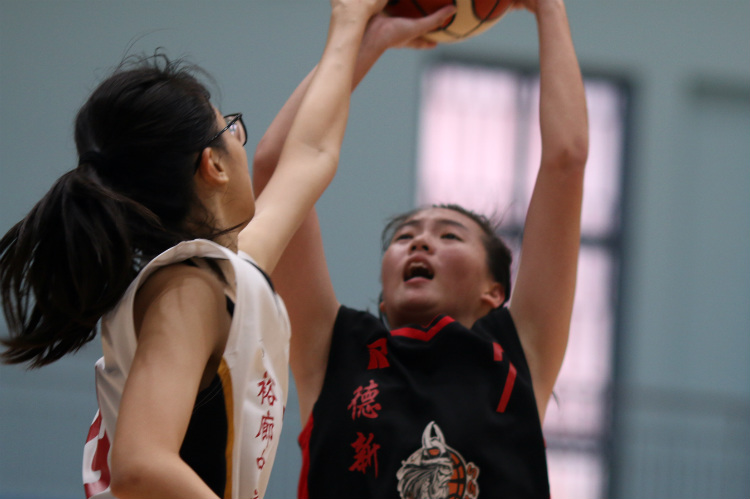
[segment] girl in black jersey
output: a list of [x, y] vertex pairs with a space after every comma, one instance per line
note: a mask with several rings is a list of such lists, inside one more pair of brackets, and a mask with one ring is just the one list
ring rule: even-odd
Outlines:
[[[542, 145], [541, 162], [525, 225], [517, 278], [511, 295], [509, 276], [510, 255], [483, 218], [454, 206], [424, 208], [397, 218], [389, 228], [382, 263], [382, 313], [386, 321], [341, 305], [333, 289], [325, 260], [317, 218], [313, 212], [296, 234], [272, 276], [289, 307], [292, 325], [291, 366], [296, 382], [304, 431], [299, 439], [304, 454], [299, 497], [501, 498], [550, 497], [541, 425], [566, 349], [574, 294], [580, 234], [580, 217], [584, 172], [588, 151], [588, 122], [583, 84], [571, 37], [563, 0], [518, 0], [515, 6], [530, 11], [537, 21], [541, 80], [540, 115]], [[255, 153], [254, 172], [255, 189], [260, 189], [270, 177], [304, 83], [286, 104]], [[361, 55], [355, 82], [359, 80], [385, 48], [403, 43], [398, 28], [376, 17], [370, 33], [380, 36], [380, 50]]]
[[[3, 339], [3, 362], [44, 366], [90, 342], [103, 315], [104, 364], [97, 363], [97, 386], [102, 418], [97, 417], [90, 433], [86, 483], [87, 495], [148, 498], [262, 497], [266, 484], [236, 476], [246, 469], [262, 469], [264, 482], [273, 459], [269, 443], [273, 415], [283, 413], [272, 375], [261, 370], [256, 377], [241, 380], [253, 388], [225, 395], [226, 411], [242, 417], [243, 406], [257, 403], [259, 427], [247, 424], [217, 430], [228, 437], [226, 455], [236, 475], [203, 476], [182, 458], [182, 441], [201, 424], [191, 419], [199, 390], [211, 394], [225, 362], [232, 369], [256, 368], [262, 355], [275, 358], [285, 374], [288, 332], [287, 314], [264, 278], [244, 261], [236, 263], [238, 253], [246, 252], [264, 272], [272, 272], [288, 242], [335, 173], [347, 119], [355, 61], [370, 19], [385, 6], [387, 0], [332, 0], [327, 42], [321, 60], [278, 148], [277, 174], [254, 199], [244, 145], [247, 137], [240, 113], [223, 117], [211, 103], [209, 93], [192, 70], [159, 56], [127, 62], [99, 85], [78, 113], [74, 129], [79, 165], [61, 177], [43, 199], [0, 240], [0, 292], [11, 336]], [[236, 358], [256, 345], [236, 346], [238, 315], [247, 309], [247, 323], [261, 324], [267, 319], [287, 333], [275, 345], [248, 358]], [[225, 261], [253, 277], [245, 279], [215, 270]], [[236, 284], [238, 296], [234, 316], [230, 316], [226, 296]], [[213, 264], [193, 266], [182, 264], [194, 256], [193, 248]], [[243, 442], [257, 439], [258, 456], [246, 451]], [[258, 400], [242, 401], [249, 392]]]

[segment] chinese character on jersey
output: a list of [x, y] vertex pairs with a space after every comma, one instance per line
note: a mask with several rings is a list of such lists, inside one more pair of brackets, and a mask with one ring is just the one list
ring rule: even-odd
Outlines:
[[270, 444], [270, 442], [273, 438], [274, 423], [274, 419], [268, 410], [266, 415], [262, 416], [259, 430], [256, 436], [256, 438], [260, 437], [264, 441], [266, 441], [266, 445], [262, 452], [260, 457], [255, 460], [259, 469], [263, 468], [266, 462], [264, 456], [265, 452]]
[[355, 449], [355, 461], [349, 469], [351, 471], [359, 471], [365, 474], [369, 467], [374, 466], [375, 477], [378, 477], [378, 466], [377, 451], [381, 446], [373, 441], [374, 436], [371, 432], [367, 438], [360, 432], [357, 432], [358, 437], [356, 441], [350, 445]]
[[273, 440], [274, 417], [270, 415], [270, 411], [267, 411], [266, 415], [262, 416], [261, 421], [260, 427], [258, 433], [256, 434], [256, 438], [260, 436], [262, 440]]
[[274, 380], [270, 377], [266, 371], [263, 379], [257, 384], [260, 388], [258, 395], [261, 399], [261, 404], [265, 404], [268, 403], [268, 405], [273, 406], [277, 398], [274, 393], [273, 389], [275, 384]]
[[381, 408], [381, 404], [375, 402], [375, 399], [379, 393], [378, 386], [373, 380], [370, 380], [370, 384], [366, 387], [359, 386], [354, 392], [354, 397], [346, 409], [352, 409], [352, 419], [362, 416], [369, 418], [378, 418], [378, 412]]

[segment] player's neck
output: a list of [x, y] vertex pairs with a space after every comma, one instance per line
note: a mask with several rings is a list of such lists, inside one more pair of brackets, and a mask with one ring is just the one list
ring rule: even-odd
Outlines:
[[472, 314], [470, 313], [445, 313], [438, 311], [425, 311], [421, 313], [407, 313], [396, 315], [392, 322], [390, 318], [388, 320], [389, 327], [393, 330], [410, 326], [418, 326], [423, 327], [429, 325], [437, 316], [448, 316], [465, 327], [470, 329], [477, 320], [488, 313], [488, 310]]

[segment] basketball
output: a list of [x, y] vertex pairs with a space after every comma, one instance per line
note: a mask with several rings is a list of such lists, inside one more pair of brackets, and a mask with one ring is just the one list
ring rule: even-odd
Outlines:
[[461, 41], [477, 35], [485, 31], [499, 21], [513, 3], [513, 0], [390, 0], [384, 10], [389, 15], [393, 16], [414, 18], [428, 15], [447, 5], [455, 5], [457, 9], [456, 13], [441, 27], [424, 37], [440, 43], [447, 43]]

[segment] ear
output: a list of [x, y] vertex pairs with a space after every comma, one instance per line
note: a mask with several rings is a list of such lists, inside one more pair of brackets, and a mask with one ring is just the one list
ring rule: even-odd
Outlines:
[[221, 161], [221, 157], [217, 149], [210, 147], [205, 147], [201, 153], [200, 160], [196, 173], [206, 184], [214, 186], [224, 186], [229, 180], [228, 174]]
[[489, 288], [482, 293], [480, 300], [484, 303], [488, 305], [493, 309], [499, 307], [505, 300], [505, 293], [504, 289], [502, 285], [494, 281], [489, 284]]
[[385, 314], [385, 302], [383, 301], [381, 301], [379, 305], [379, 309], [382, 314]]

